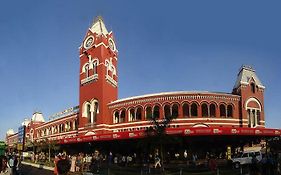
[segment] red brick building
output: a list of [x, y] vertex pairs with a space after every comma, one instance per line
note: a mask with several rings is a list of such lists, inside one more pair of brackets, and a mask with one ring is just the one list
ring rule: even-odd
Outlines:
[[[143, 132], [152, 125], [151, 120], [152, 117], [163, 119], [167, 116], [173, 116], [174, 118], [167, 129], [167, 134], [177, 134], [185, 136], [200, 135], [252, 135], [271, 136], [280, 135], [280, 130], [276, 129], [265, 129], [264, 99], [264, 93], [265, 87], [259, 79], [254, 69], [248, 66], [242, 66], [237, 76], [237, 80], [231, 93], [223, 93], [203, 91], [194, 91], [164, 92], [126, 98], [122, 99], [118, 99], [118, 71], [117, 67], [118, 57], [118, 52], [114, 37], [113, 32], [107, 30], [102, 18], [98, 17], [88, 30], [80, 47], [80, 63], [79, 82], [80, 86], [79, 93], [79, 106], [68, 109], [51, 116], [51, 120], [45, 122], [41, 119], [36, 119], [36, 115], [40, 115], [40, 113], [33, 114], [33, 119], [26, 123], [26, 140], [34, 141], [38, 141], [46, 139], [57, 140], [63, 144], [81, 142], [89, 142], [99, 140], [107, 140], [136, 138], [143, 137]], [[6, 135], [8, 144], [16, 136], [14, 135]]]

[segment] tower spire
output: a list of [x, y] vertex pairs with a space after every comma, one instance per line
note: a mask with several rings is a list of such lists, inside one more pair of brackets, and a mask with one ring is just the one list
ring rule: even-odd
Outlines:
[[97, 16], [93, 21], [93, 23], [91, 27], [90, 26], [90, 30], [94, 33], [97, 33], [99, 35], [104, 34], [104, 35], [108, 34], [108, 31], [105, 26], [104, 21], [101, 15]]

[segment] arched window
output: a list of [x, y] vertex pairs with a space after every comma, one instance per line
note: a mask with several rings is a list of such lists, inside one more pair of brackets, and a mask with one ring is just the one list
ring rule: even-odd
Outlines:
[[142, 108], [140, 107], [138, 107], [136, 111], [136, 120], [141, 120], [142, 118]]
[[185, 103], [184, 103], [182, 107], [183, 115], [185, 117], [189, 117], [189, 105]]
[[220, 117], [226, 117], [226, 109], [225, 105], [221, 104], [220, 107]]
[[261, 122], [261, 114], [259, 110], [257, 110], [257, 124], [260, 125], [261, 124], [260, 120]]
[[89, 104], [86, 105], [86, 110], [88, 121], [88, 123], [91, 123], [91, 105]]
[[98, 62], [96, 60], [93, 64], [93, 73], [94, 75], [97, 74], [97, 66]]
[[178, 109], [178, 104], [173, 104], [172, 107], [172, 116], [173, 118], [177, 118], [179, 114]]
[[119, 123], [119, 112], [117, 110], [114, 114], [114, 123]]
[[150, 120], [151, 118], [152, 120], [152, 109], [149, 105], [146, 109], [146, 119]]
[[89, 77], [89, 64], [86, 64], [85, 67], [85, 71], [86, 77]]
[[159, 119], [160, 117], [160, 108], [157, 104], [155, 107], [154, 105], [153, 112], [153, 116], [155, 119]]
[[210, 117], [216, 117], [216, 108], [215, 104], [210, 104]]
[[165, 105], [164, 108], [164, 115], [165, 119], [166, 117], [170, 117], [171, 115], [170, 106], [169, 105]]
[[72, 131], [73, 129], [73, 124], [71, 120], [69, 123], [69, 130]]
[[227, 117], [232, 118], [233, 116], [233, 109], [232, 105], [228, 105], [227, 108]]
[[198, 115], [198, 111], [196, 102], [195, 104], [194, 102], [191, 106], [191, 116], [193, 117], [197, 117]]
[[120, 123], [126, 122], [125, 121], [125, 110], [122, 110], [121, 112], [120, 119]]
[[92, 110], [91, 111], [93, 112], [92, 121], [91, 123], [95, 123], [97, 120], [98, 108], [99, 106], [97, 101], [93, 101], [92, 104]]
[[135, 113], [134, 109], [130, 109], [129, 112], [129, 121], [135, 121]]
[[251, 127], [251, 110], [249, 108], [247, 111], [248, 125], [248, 127]]
[[255, 93], [255, 84], [253, 83], [250, 84], [251, 88], [251, 92], [254, 93]]
[[202, 104], [201, 108], [202, 110], [202, 117], [208, 117], [208, 108], [207, 104]]

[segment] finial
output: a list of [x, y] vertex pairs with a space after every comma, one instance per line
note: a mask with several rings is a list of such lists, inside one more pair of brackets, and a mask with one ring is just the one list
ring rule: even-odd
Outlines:
[[103, 21], [103, 19], [101, 15], [97, 15], [99, 16], [95, 17], [94, 21], [93, 19], [93, 24], [97, 22], [98, 21]]
[[254, 72], [255, 72], [254, 68], [252, 66], [248, 65], [242, 65], [239, 72], [243, 70], [244, 69]]

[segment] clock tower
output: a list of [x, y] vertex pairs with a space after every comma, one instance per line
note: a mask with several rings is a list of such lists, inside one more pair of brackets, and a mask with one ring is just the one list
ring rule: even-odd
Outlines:
[[[118, 87], [117, 64], [117, 60], [118, 51], [117, 51], [112, 31], [108, 32], [106, 28], [102, 18], [100, 16], [95, 19], [93, 23], [88, 30], [80, 47], [80, 61], [79, 96], [79, 105], [80, 109], [79, 116], [79, 133], [82, 134], [92, 133], [96, 133], [95, 129], [99, 128], [101, 126], [105, 126], [102, 124], [110, 124], [112, 120], [111, 116], [108, 109], [107, 104], [113, 101], [117, 100]], [[100, 130], [97, 132], [101, 133], [104, 131]]]

